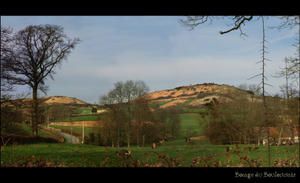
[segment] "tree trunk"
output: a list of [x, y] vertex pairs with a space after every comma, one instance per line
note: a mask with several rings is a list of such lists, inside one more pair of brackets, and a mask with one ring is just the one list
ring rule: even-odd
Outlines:
[[290, 126], [291, 134], [291, 141], [294, 145], [295, 142], [294, 141], [295, 137], [293, 125]]
[[130, 138], [131, 124], [131, 114], [130, 103], [130, 99], [128, 99], [128, 116], [129, 114], [128, 122], [127, 137], [127, 147], [130, 148]]
[[82, 123], [82, 144], [84, 144], [85, 138], [85, 128], [84, 130], [85, 126], [83, 121]]
[[281, 139], [283, 128], [281, 126], [279, 135], [278, 140], [278, 145], [277, 143], [278, 146], [281, 145]]
[[127, 147], [130, 148], [130, 133], [128, 131], [127, 138]]
[[259, 127], [258, 136], [258, 146], [260, 146], [263, 139], [263, 128], [261, 127]]
[[145, 135], [143, 135], [143, 138], [142, 141], [143, 139], [142, 144], [143, 148], [145, 145]]
[[[139, 130], [137, 128], [137, 137], [136, 135], [137, 139], [136, 140], [137, 146], [139, 146]], [[138, 128], [139, 128], [139, 127], [138, 126]]]
[[38, 100], [37, 93], [38, 87], [36, 86], [34, 86], [32, 91], [32, 99], [33, 99], [32, 103], [33, 101], [32, 105], [33, 103], [32, 109], [33, 107], [32, 116], [32, 129], [33, 135], [38, 136], [38, 114], [39, 116], [38, 111]]
[[118, 125], [117, 132], [117, 148], [121, 147], [120, 146], [120, 129]]
[[268, 165], [270, 168], [271, 164], [271, 156], [270, 141], [270, 127], [267, 127], [267, 143], [268, 157]]

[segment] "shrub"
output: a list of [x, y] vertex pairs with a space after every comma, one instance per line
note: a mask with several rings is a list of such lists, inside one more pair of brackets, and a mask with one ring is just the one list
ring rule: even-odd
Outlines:
[[2, 165], [4, 167], [64, 167], [66, 166], [62, 163], [60, 163], [44, 159], [39, 157], [32, 156], [24, 158], [16, 160], [15, 162]]
[[93, 113], [97, 113], [97, 108], [96, 107], [92, 107], [91, 113], [92, 112]]

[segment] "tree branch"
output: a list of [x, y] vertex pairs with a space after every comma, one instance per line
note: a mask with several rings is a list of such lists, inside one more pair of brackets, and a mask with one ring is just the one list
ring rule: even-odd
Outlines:
[[247, 16], [238, 16], [233, 19], [237, 19], [234, 23], [234, 27], [232, 27], [232, 28], [225, 31], [220, 31], [220, 34], [225, 34], [233, 31], [236, 30], [240, 29], [241, 31], [241, 26], [245, 24], [244, 23], [245, 21], [249, 21], [252, 20], [253, 16], [245, 17]]

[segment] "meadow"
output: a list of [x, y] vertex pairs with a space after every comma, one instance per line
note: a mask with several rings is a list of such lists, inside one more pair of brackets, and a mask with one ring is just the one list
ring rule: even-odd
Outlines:
[[67, 117], [69, 118], [57, 119], [53, 120], [53, 122], [57, 122], [68, 121], [72, 122], [73, 121], [94, 121], [99, 120], [102, 118], [98, 115], [93, 114], [91, 115], [82, 115]]
[[[132, 166], [136, 167], [143, 166], [183, 167], [242, 167], [263, 167], [267, 166], [267, 148], [262, 146], [256, 149], [249, 145], [216, 145], [196, 143], [192, 144], [188, 144], [181, 140], [168, 142], [160, 146], [156, 149], [151, 149], [151, 147], [131, 147], [131, 157], [120, 157], [117, 153], [120, 149], [115, 148], [90, 145], [58, 144], [42, 144], [20, 145], [11, 145], [4, 148], [1, 153], [1, 166], [35, 166], [34, 162], [39, 162], [44, 161], [49, 163], [45, 165], [52, 166], [79, 167], [117, 167]], [[271, 161], [273, 166], [297, 166], [298, 158], [298, 144], [291, 146], [271, 146], [272, 157]], [[229, 153], [226, 149], [230, 149]]]
[[184, 138], [182, 137], [189, 136], [193, 136], [202, 135], [203, 131], [203, 129], [206, 123], [202, 118], [200, 114], [196, 113], [181, 113], [180, 116], [180, 133], [179, 137]]
[[[129, 150], [125, 147], [121, 148], [100, 146], [88, 144], [47, 143], [41, 143], [21, 145], [7, 145], [1, 149], [1, 166], [8, 167], [14, 166], [19, 167], [43, 166], [66, 167], [266, 167], [268, 164], [267, 147], [263, 146], [258, 147], [253, 144], [243, 145], [213, 145], [207, 139], [201, 140], [193, 140], [189, 142], [185, 142], [185, 137], [197, 137], [204, 136], [204, 130], [208, 120], [207, 110], [202, 108], [195, 109], [191, 108], [184, 108], [184, 104], [179, 114], [180, 124], [180, 129], [178, 137], [174, 140], [167, 141], [156, 148], [152, 149], [150, 144], [144, 145], [146, 147], [130, 146], [130, 156], [120, 155], [121, 151]], [[299, 166], [298, 161], [298, 157], [299, 145], [292, 145], [290, 146], [271, 146], [271, 166], [285, 166], [290, 167]], [[79, 108], [76, 112], [78, 116], [63, 119], [62, 121], [70, 121], [97, 120], [101, 119], [101, 115], [92, 114], [89, 108]], [[75, 135], [81, 139], [82, 127], [57, 126], [51, 126], [60, 129], [64, 132]], [[25, 124], [18, 124], [19, 126], [17, 133], [23, 135], [27, 135], [31, 134], [31, 127]], [[101, 127], [85, 127], [85, 135], [88, 139], [91, 133], [95, 134], [99, 132]], [[50, 137], [54, 135], [42, 129], [40, 129], [40, 136], [45, 137]]]

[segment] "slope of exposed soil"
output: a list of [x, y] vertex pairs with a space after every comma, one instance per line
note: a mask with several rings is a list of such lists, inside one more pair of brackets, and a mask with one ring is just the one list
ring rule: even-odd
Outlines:
[[217, 102], [225, 102], [230, 101], [237, 96], [245, 96], [249, 101], [253, 97], [252, 93], [248, 91], [242, 90], [233, 86], [222, 84], [223, 85], [211, 83], [203, 83], [205, 84], [200, 84], [185, 86], [178, 87], [173, 89], [164, 90], [152, 92], [145, 96], [148, 100], [152, 102], [163, 103], [159, 108], [167, 108], [176, 106], [184, 103], [188, 106], [194, 107], [197, 106], [206, 105], [210, 103]]
[[44, 99], [44, 103], [47, 104], [87, 104], [87, 103], [83, 101], [76, 98], [63, 96], [50, 96], [52, 97], [48, 97]]

